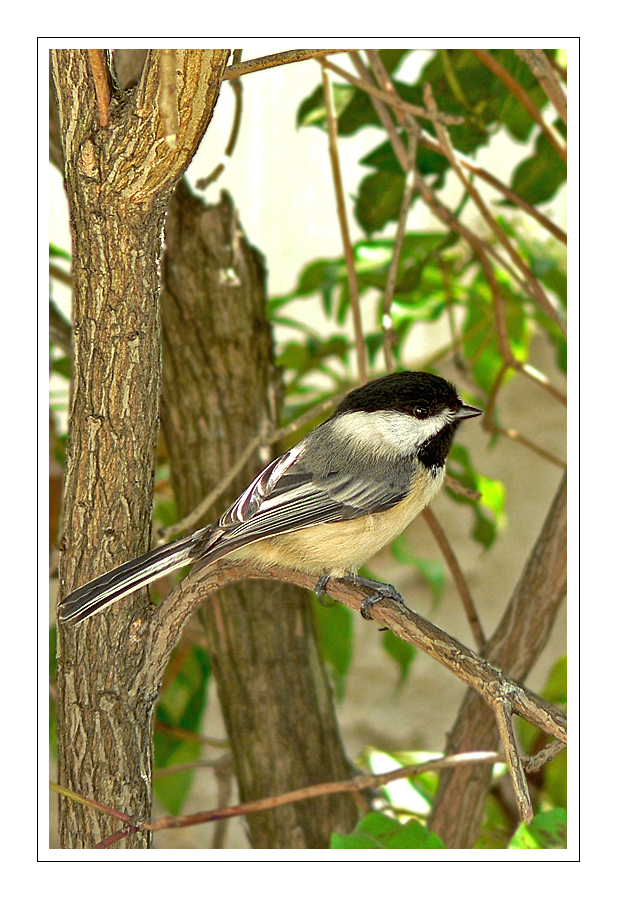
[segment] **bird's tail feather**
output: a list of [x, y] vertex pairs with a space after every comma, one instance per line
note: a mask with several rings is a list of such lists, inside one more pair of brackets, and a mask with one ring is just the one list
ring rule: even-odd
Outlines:
[[202, 534], [198, 532], [190, 536], [154, 549], [139, 557], [129, 561], [83, 585], [64, 598], [59, 605], [58, 615], [60, 622], [79, 622], [91, 616], [125, 596], [143, 587], [165, 574], [183, 566], [192, 560], [194, 550]]

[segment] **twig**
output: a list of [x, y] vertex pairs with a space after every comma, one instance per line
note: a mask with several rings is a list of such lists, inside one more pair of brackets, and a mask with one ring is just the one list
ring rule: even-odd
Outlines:
[[500, 435], [516, 441], [554, 465], [562, 469], [566, 469], [567, 465], [566, 461], [556, 456], [549, 451], [544, 449], [528, 438], [527, 438], [515, 429], [511, 428], [503, 428], [496, 425], [484, 417], [482, 425], [485, 430], [491, 433]]
[[515, 49], [515, 53], [527, 64], [541, 85], [547, 96], [564, 122], [567, 123], [567, 99], [552, 67], [542, 49]]
[[393, 354], [393, 348], [396, 338], [391, 315], [391, 311], [397, 279], [398, 267], [404, 240], [407, 220], [415, 185], [415, 163], [417, 142], [415, 137], [413, 147], [408, 154], [408, 168], [405, 178], [405, 185], [399, 214], [395, 239], [393, 246], [392, 257], [387, 278], [382, 307], [382, 327], [384, 335], [384, 353], [387, 372], [392, 373], [395, 368], [395, 362]]
[[363, 332], [359, 300], [358, 283], [355, 266], [354, 253], [350, 236], [346, 213], [343, 186], [339, 160], [337, 141], [337, 122], [333, 106], [329, 78], [324, 63], [322, 62], [322, 77], [328, 124], [329, 148], [338, 215], [348, 276], [350, 299], [358, 363], [359, 381], [362, 385], [367, 381], [368, 375], [367, 352]]
[[460, 124], [465, 121], [463, 117], [430, 110], [404, 101], [396, 92], [390, 95], [384, 91], [376, 87], [368, 81], [360, 80], [332, 62], [324, 60], [322, 64], [358, 88], [370, 94], [374, 98], [378, 99], [400, 111], [433, 121], [439, 121], [445, 124], [453, 125]]
[[430, 771], [436, 771], [463, 765], [494, 764], [505, 760], [499, 753], [479, 751], [480, 752], [459, 754], [448, 757], [441, 757], [421, 763], [407, 766], [379, 775], [361, 774], [345, 780], [314, 785], [302, 788], [279, 795], [235, 805], [230, 807], [183, 816], [166, 816], [142, 825], [145, 830], [158, 831], [171, 828], [182, 827], [246, 815], [317, 797], [336, 793], [357, 792], [374, 790], [394, 781], [412, 777]]
[[110, 92], [107, 69], [103, 61], [102, 52], [100, 49], [88, 49], [88, 55], [94, 82], [97, 105], [98, 117], [99, 125], [103, 128], [109, 127], [109, 118]]
[[448, 757], [440, 757], [420, 763], [399, 768], [393, 771], [376, 775], [370, 774], [361, 774], [345, 780], [312, 785], [282, 794], [234, 805], [182, 816], [164, 816], [148, 822], [138, 821], [127, 815], [72, 791], [66, 791], [50, 781], [50, 789], [64, 794], [80, 804], [97, 809], [125, 822], [129, 827], [118, 831], [97, 845], [95, 849], [106, 849], [130, 833], [138, 830], [159, 831], [174, 828], [181, 828], [248, 815], [317, 797], [336, 793], [357, 792], [377, 789], [392, 782], [413, 777], [423, 773], [461, 766], [482, 764], [493, 765], [505, 761], [501, 754], [491, 751], [479, 751], [467, 753], [455, 754]]
[[73, 278], [71, 273], [66, 272], [57, 265], [50, 262], [49, 265], [49, 273], [50, 277], [71, 288], [73, 288]]
[[531, 757], [526, 756], [522, 756], [523, 761], [526, 772], [532, 773], [538, 771], [545, 765], [557, 757], [562, 751], [566, 749], [565, 745], [558, 741], [554, 741], [535, 754]]
[[486, 639], [475, 607], [474, 602], [461, 568], [445, 533], [432, 510], [427, 506], [422, 513], [445, 559], [453, 577], [454, 581], [463, 604], [476, 646], [479, 650], [484, 646]]
[[[563, 713], [531, 692], [433, 624], [399, 602], [386, 599], [372, 607], [372, 617], [379, 625], [385, 625], [401, 638], [413, 644], [445, 667], [480, 694], [493, 707], [497, 697], [502, 696], [510, 702], [514, 712], [562, 742], [566, 744], [566, 718]], [[152, 611], [147, 651], [151, 662], [146, 678], [151, 679], [164, 670], [171, 646], [175, 644], [184, 624], [203, 599], [214, 591], [239, 580], [272, 578], [314, 590], [316, 577], [292, 570], [270, 567], [266, 570], [225, 560], [202, 568], [197, 567]], [[328, 595], [355, 610], [360, 610], [363, 598], [371, 590], [342, 579], [330, 579], [328, 586]]]
[[220, 749], [229, 749], [229, 740], [226, 738], [216, 738], [203, 735], [178, 727], [169, 726], [159, 721], [157, 721], [154, 727], [155, 731], [164, 733], [172, 737], [180, 740], [199, 743], [205, 746]]
[[521, 820], [527, 824], [533, 817], [534, 813], [524, 769], [515, 734], [512, 717], [512, 708], [508, 702], [501, 698], [494, 706], [494, 711], [503, 748], [510, 773]]
[[[230, 136], [223, 155], [228, 159], [232, 156], [236, 145], [239, 133], [243, 107], [243, 91], [242, 82], [239, 77], [234, 77], [230, 79], [230, 85], [234, 92], [235, 99], [234, 114]], [[209, 175], [196, 181], [196, 187], [200, 190], [204, 190], [219, 177], [224, 170], [225, 166], [225, 161], [219, 163]], [[240, 58], [241, 50], [234, 50], [234, 63], [240, 63]]]
[[562, 160], [566, 162], [567, 156], [566, 147], [560, 143], [554, 130], [544, 120], [539, 110], [530, 98], [525, 90], [500, 62], [486, 50], [472, 49], [472, 53], [498, 77], [508, 89], [520, 102], [539, 126]]
[[[540, 307], [558, 326], [562, 332], [566, 333], [565, 325], [539, 283], [532, 272], [512, 246], [503, 230], [489, 211], [481, 196], [471, 181], [465, 174], [455, 155], [448, 133], [445, 127], [436, 122], [436, 133], [448, 159], [457, 175], [474, 202], [482, 216], [514, 264], [524, 276], [528, 291]], [[431, 87], [428, 82], [425, 86], [425, 101], [429, 107], [435, 104]]]
[[296, 49], [249, 60], [228, 66], [224, 71], [223, 80], [234, 78], [256, 71], [300, 61], [311, 58], [320, 58], [327, 55], [348, 52], [344, 49]]
[[[385, 92], [370, 90], [373, 86], [370, 73], [360, 55], [357, 51], [350, 51], [349, 56], [362, 78], [356, 83], [359, 88], [369, 93], [374, 107], [388, 135], [391, 144], [401, 166], [402, 172], [406, 172], [407, 160], [407, 153], [403, 143], [398, 134], [394, 123], [389, 111], [392, 107], [386, 104], [391, 99]], [[384, 101], [376, 97], [377, 93], [384, 94]]]
[[[405, 174], [404, 190], [398, 220], [391, 261], [389, 268], [382, 306], [382, 327], [384, 335], [384, 353], [387, 372], [393, 372], [395, 367], [393, 348], [396, 339], [391, 316], [391, 311], [397, 279], [398, 268], [405, 235], [406, 225], [414, 191], [416, 175], [416, 157], [420, 128], [409, 112], [404, 115], [408, 137], [408, 148], [405, 154], [405, 163], [403, 167]], [[375, 76], [385, 94], [391, 97], [397, 96], [396, 92], [389, 75], [384, 68], [377, 51], [368, 50], [367, 54], [373, 68]], [[372, 98], [382, 120], [387, 126], [389, 134], [394, 131], [392, 122], [381, 101]], [[363, 71], [359, 54], [354, 54], [356, 66]], [[365, 68], [365, 83], [370, 85], [369, 74]]]
[[548, 377], [529, 364], [520, 362], [514, 359], [510, 364], [515, 370], [531, 380], [536, 384], [547, 391], [563, 405], [567, 406], [567, 397], [553, 385], [551, 383]]
[[[454, 150], [455, 155], [461, 165], [502, 193], [508, 199], [533, 218], [543, 227], [563, 243], [567, 243], [567, 234], [539, 211], [493, 175], [466, 157], [461, 152]], [[380, 119], [388, 134], [391, 144], [403, 171], [406, 172], [406, 151], [384, 103], [375, 96], [375, 92], [370, 90], [371, 84], [369, 72], [365, 66], [358, 52], [350, 50], [350, 58], [362, 77], [357, 83], [358, 88], [366, 90], [370, 94], [373, 104]], [[422, 130], [419, 136], [419, 143], [439, 154], [446, 157], [444, 149], [439, 142]]]
[[[567, 234], [535, 207], [485, 169], [477, 165], [457, 150], [453, 152], [461, 165], [499, 191], [508, 199], [533, 218], [543, 227], [564, 244], [567, 244]], [[446, 156], [441, 144], [423, 132], [419, 140], [422, 145], [442, 155]]]
[[455, 478], [447, 474], [445, 478], [444, 484], [455, 493], [476, 502], [482, 498], [482, 493], [474, 489], [465, 487], [464, 485]]
[[121, 812], [98, 801], [86, 797], [68, 788], [62, 786], [50, 780], [49, 784], [50, 790], [76, 802], [97, 811], [111, 816], [129, 825], [133, 825], [134, 821], [133, 817]]

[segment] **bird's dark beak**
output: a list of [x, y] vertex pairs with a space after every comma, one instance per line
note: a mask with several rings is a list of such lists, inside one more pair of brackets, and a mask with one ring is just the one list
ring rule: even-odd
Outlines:
[[458, 419], [463, 419], [480, 415], [484, 412], [477, 408], [471, 406], [463, 405], [455, 412], [455, 417]]

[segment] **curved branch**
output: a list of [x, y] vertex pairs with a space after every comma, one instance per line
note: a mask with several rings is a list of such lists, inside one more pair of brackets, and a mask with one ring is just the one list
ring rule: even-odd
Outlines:
[[[508, 701], [515, 713], [566, 744], [566, 718], [562, 712], [534, 694], [431, 622], [394, 600], [386, 599], [371, 608], [373, 619], [430, 656], [475, 690], [491, 706]], [[170, 594], [164, 602], [153, 610], [146, 647], [149, 663], [141, 672], [151, 686], [159, 683], [170, 655], [188, 618], [209, 594], [229, 584], [246, 579], [274, 578], [311, 590], [315, 589], [315, 576], [275, 567], [265, 571], [243, 564], [221, 561], [212, 566], [194, 569]], [[343, 580], [331, 579], [328, 584], [328, 595], [359, 612], [363, 599], [371, 591]]]

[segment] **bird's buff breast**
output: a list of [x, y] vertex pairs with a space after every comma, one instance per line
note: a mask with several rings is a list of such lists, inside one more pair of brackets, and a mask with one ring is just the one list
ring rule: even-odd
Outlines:
[[354, 572], [373, 555], [399, 535], [433, 498], [439, 490], [444, 480], [444, 468], [434, 475], [428, 470], [417, 473], [413, 489], [406, 499], [387, 511], [348, 520], [310, 526], [298, 531], [263, 539], [229, 553], [228, 558], [241, 560], [246, 559], [266, 568], [272, 566], [286, 567], [312, 574], [338, 577]]

